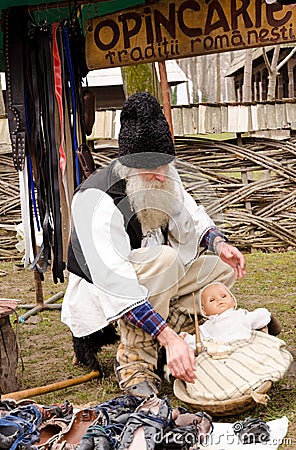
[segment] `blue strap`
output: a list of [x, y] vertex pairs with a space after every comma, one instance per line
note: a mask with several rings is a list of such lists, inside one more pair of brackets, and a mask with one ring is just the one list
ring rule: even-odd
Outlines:
[[35, 195], [35, 184], [33, 178], [33, 173], [31, 157], [30, 155], [27, 156], [28, 168], [28, 173], [29, 183], [31, 194], [32, 203], [34, 212], [34, 214], [36, 221], [37, 230], [40, 231], [41, 227], [40, 228], [40, 223], [38, 213]]
[[[28, 405], [26, 406], [20, 407], [13, 410], [7, 415], [0, 419], [0, 427], [14, 427], [18, 430], [19, 434], [12, 445], [11, 444], [10, 450], [15, 450], [20, 443], [24, 447], [33, 448], [32, 445], [39, 440], [40, 434], [38, 428], [42, 421], [42, 415], [38, 408], [33, 405]], [[23, 418], [27, 416], [27, 419]]]
[[[33, 176], [33, 173], [32, 162], [30, 154], [27, 155], [28, 170], [28, 174], [29, 186], [31, 194], [31, 198], [34, 212], [34, 214], [38, 231], [41, 229], [37, 207], [35, 193], [35, 184]], [[28, 112], [27, 86], [27, 84], [26, 83], [25, 86], [25, 96], [24, 94], [25, 102], [25, 110], [27, 126], [27, 131], [29, 140], [30, 142], [31, 136], [31, 126], [29, 117]]]
[[[35, 195], [35, 184], [33, 174], [33, 169], [31, 156], [32, 155], [28, 154], [27, 159], [28, 166], [28, 170], [29, 188], [31, 193], [31, 197], [34, 213], [35, 218], [36, 220], [37, 230], [40, 231], [40, 224]], [[28, 111], [28, 100], [27, 91], [28, 87], [25, 79], [25, 93], [24, 97], [25, 103], [25, 110], [27, 126], [28, 139], [31, 141], [31, 125], [29, 116]]]
[[66, 60], [70, 78], [71, 96], [72, 100], [73, 118], [73, 154], [75, 162], [76, 176], [77, 186], [81, 183], [79, 166], [79, 162], [77, 153], [78, 145], [76, 125], [77, 115], [77, 107], [75, 91], [75, 83], [71, 55], [69, 39], [68, 28], [64, 25], [62, 29], [63, 33], [63, 38], [65, 50]]

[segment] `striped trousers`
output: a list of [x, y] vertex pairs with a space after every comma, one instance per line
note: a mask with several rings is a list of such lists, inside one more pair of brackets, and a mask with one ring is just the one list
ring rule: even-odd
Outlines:
[[[168, 246], [157, 246], [138, 249], [132, 252], [130, 260], [135, 270], [140, 284], [144, 285], [149, 291], [149, 300], [158, 313], [162, 316], [176, 333], [182, 332], [195, 333], [194, 319], [194, 304], [198, 291], [211, 282], [218, 281], [231, 288], [234, 282], [234, 273], [232, 268], [215, 255], [202, 255], [185, 267], [178, 257], [177, 251]], [[123, 317], [118, 322], [121, 338], [117, 353], [117, 375], [120, 387], [123, 389], [146, 379], [158, 384], [161, 379], [155, 374], [159, 349], [158, 341], [139, 328], [134, 326]]]

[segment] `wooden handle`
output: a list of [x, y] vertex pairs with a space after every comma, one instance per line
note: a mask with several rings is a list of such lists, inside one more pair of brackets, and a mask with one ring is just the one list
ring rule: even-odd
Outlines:
[[193, 291], [192, 296], [193, 296], [194, 312], [195, 329], [196, 339], [196, 355], [199, 355], [202, 351], [202, 345], [200, 335], [198, 320], [197, 308], [196, 303], [195, 293]]
[[48, 385], [14, 392], [1, 395], [1, 400], [6, 399], [22, 400], [23, 399], [28, 398], [58, 390], [71, 386], [83, 383], [98, 377], [102, 374], [97, 371], [93, 371], [89, 373], [89, 374], [71, 379], [66, 380]]

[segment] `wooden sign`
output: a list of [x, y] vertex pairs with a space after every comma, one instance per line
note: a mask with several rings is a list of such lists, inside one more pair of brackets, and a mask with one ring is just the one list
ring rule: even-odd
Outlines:
[[86, 20], [86, 54], [88, 69], [95, 69], [128, 65], [188, 57], [212, 53], [292, 42], [296, 42], [296, 8], [292, 9], [288, 6], [283, 6], [277, 3], [268, 4], [263, 0], [160, 0], [149, 6], [143, 6], [104, 16]]

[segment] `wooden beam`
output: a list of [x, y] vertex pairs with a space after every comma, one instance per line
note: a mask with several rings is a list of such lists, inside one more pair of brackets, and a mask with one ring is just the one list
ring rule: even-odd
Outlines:
[[[68, 0], [63, 0], [61, 1], [51, 2], [34, 5], [32, 5], [28, 7], [29, 11], [37, 11], [53, 9], [69, 8], [69, 6], [84, 5], [88, 5], [100, 3], [106, 3], [114, 1], [115, 0], [75, 0], [77, 1], [72, 3], [72, 2]], [[154, 1], [148, 0], [144, 2], [148, 4], [150, 3], [154, 3]], [[134, 5], [137, 6], [139, 5]]]
[[173, 140], [174, 138], [174, 133], [173, 126], [171, 109], [170, 96], [170, 89], [168, 81], [166, 68], [165, 61], [159, 61], [158, 64], [160, 77], [161, 89], [162, 93], [163, 105], [164, 114], [168, 122], [172, 136]]

